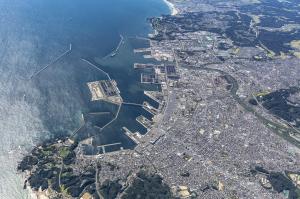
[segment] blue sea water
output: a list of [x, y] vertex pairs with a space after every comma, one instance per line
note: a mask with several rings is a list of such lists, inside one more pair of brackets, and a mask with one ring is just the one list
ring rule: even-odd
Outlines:
[[[90, 103], [87, 93], [86, 82], [105, 79], [105, 75], [81, 60], [83, 58], [91, 61], [111, 75], [118, 83], [122, 96], [125, 101], [141, 103], [148, 98], [142, 94], [144, 88], [139, 82], [139, 72], [133, 70], [133, 62], [146, 62], [141, 55], [134, 54], [132, 51], [138, 43], [131, 37], [139, 36], [146, 37], [152, 30], [146, 19], [153, 16], [169, 13], [167, 6], [160, 0], [68, 0], [0, 0], [0, 156], [0, 199], [18, 199], [29, 198], [28, 194], [23, 188], [22, 177], [16, 173], [17, 163], [26, 152], [41, 141], [53, 136], [70, 134], [82, 124], [82, 115], [92, 111], [105, 110], [112, 112], [112, 116], [105, 118], [95, 118], [90, 122], [95, 122], [100, 125], [111, 119], [117, 108], [104, 104]], [[148, 118], [150, 115], [143, 110], [128, 106], [123, 106], [119, 118], [96, 139], [98, 143], [122, 142], [125, 147], [132, 147], [130, 140], [123, 135], [120, 127], [127, 126], [130, 130], [145, 133], [145, 129], [136, 123], [135, 117], [143, 113]], [[34, 73], [54, 60], [69, 48], [69, 43], [72, 43], [72, 52], [53, 64], [33, 78], [29, 79]], [[117, 55], [104, 61], [101, 58], [111, 52], [118, 45], [121, 34], [126, 38]]]

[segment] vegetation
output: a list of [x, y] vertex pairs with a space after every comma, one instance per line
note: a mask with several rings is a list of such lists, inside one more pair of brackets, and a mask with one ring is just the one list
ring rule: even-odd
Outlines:
[[150, 174], [145, 171], [140, 171], [137, 175], [130, 187], [129, 187], [125, 190], [125, 194], [122, 197], [122, 199], [142, 198], [145, 199], [171, 199], [175, 198], [172, 194], [169, 186], [163, 183], [162, 179], [159, 175], [155, 174]]

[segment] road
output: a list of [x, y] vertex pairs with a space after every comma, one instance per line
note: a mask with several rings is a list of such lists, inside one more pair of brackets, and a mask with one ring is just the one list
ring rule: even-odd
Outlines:
[[286, 127], [272, 121], [266, 118], [260, 114], [253, 108], [248, 104], [241, 99], [237, 94], [237, 93], [239, 86], [237, 80], [227, 72], [217, 69], [206, 67], [201, 67], [197, 68], [190, 66], [185, 66], [185, 68], [196, 70], [200, 70], [212, 72], [217, 72], [225, 76], [227, 80], [232, 86], [230, 90], [230, 93], [237, 103], [247, 111], [250, 112], [258, 119], [276, 134], [278, 135], [289, 142], [294, 145], [298, 148], [300, 148], [300, 143], [296, 139], [291, 136], [290, 137], [290, 133], [294, 133], [299, 134], [299, 132], [295, 129], [291, 127]]

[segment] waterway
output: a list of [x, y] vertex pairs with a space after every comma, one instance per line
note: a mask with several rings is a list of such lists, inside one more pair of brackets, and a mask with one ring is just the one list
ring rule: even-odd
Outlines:
[[[90, 102], [86, 82], [107, 78], [104, 74], [81, 60], [82, 58], [92, 62], [106, 72], [117, 81], [123, 99], [127, 102], [142, 103], [145, 99], [154, 105], [156, 104], [142, 94], [144, 89], [159, 89], [155, 87], [147, 88], [139, 83], [140, 73], [133, 69], [133, 62], [150, 62], [139, 55], [132, 53], [133, 48], [147, 45], [147, 43], [131, 38], [137, 36], [145, 37], [152, 31], [146, 18], [169, 13], [168, 7], [160, 0], [91, 0], [87, 1], [79, 0], [0, 0], [0, 126], [0, 171], [0, 199], [21, 199], [30, 197], [27, 191], [23, 190], [23, 184], [22, 177], [16, 173], [17, 163], [26, 152], [39, 143], [48, 138], [69, 135], [84, 122], [82, 116], [91, 124], [100, 126], [112, 119], [118, 107], [103, 103]], [[141, 114], [150, 117], [143, 109], [131, 106], [122, 106], [119, 118], [114, 122], [97, 137], [97, 143], [102, 144], [117, 142], [122, 142], [124, 148], [134, 147], [132, 143], [121, 131], [121, 126], [127, 126], [130, 130], [145, 133], [145, 129], [135, 121], [135, 117]], [[102, 60], [102, 58], [116, 48], [120, 40], [120, 33], [125, 39], [116, 56]], [[52, 62], [69, 49], [70, 42], [73, 50], [34, 77], [30, 78], [35, 73]], [[102, 117], [86, 118], [88, 112], [106, 111], [112, 113]]]

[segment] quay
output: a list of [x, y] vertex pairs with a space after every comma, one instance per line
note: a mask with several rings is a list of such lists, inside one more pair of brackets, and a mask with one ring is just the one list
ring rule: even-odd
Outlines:
[[125, 133], [134, 143], [138, 145], [140, 142], [140, 140], [142, 136], [139, 132], [133, 133], [127, 128], [126, 127], [122, 127], [122, 128], [125, 132]]
[[74, 131], [73, 132], [70, 137], [72, 138], [73, 137], [77, 134], [79, 130], [83, 128], [85, 125], [85, 121], [81, 126]]
[[144, 101], [143, 104], [143, 109], [144, 109], [153, 115], [157, 115], [158, 114], [158, 110], [152, 106], [146, 101]]
[[96, 147], [98, 148], [96, 149], [101, 148], [102, 150], [102, 154], [105, 154], [106, 152], [105, 147], [111, 146], [122, 145], [122, 143], [118, 142], [117, 143], [107, 144], [101, 145]]
[[138, 49], [134, 49], [134, 53], [141, 53], [150, 52], [152, 51], [148, 48], [140, 48]]
[[142, 107], [143, 105], [135, 103], [125, 102], [124, 102], [121, 104], [127, 105], [138, 106]]
[[142, 63], [134, 63], [134, 69], [152, 69], [158, 67], [162, 67], [165, 65], [161, 64], [157, 64], [147, 63], [148, 64]]
[[156, 74], [149, 74], [141, 73], [141, 83], [146, 84], [156, 84], [160, 85], [161, 83], [160, 79], [159, 78]]
[[155, 96], [154, 97], [154, 92], [156, 93], [160, 93], [161, 92], [152, 91], [144, 91], [144, 93], [146, 96], [160, 104], [162, 104], [163, 96], [161, 93], [160, 99], [161, 97], [162, 99], [161, 100], [159, 99]]
[[148, 132], [151, 128], [152, 128], [153, 122], [148, 119], [142, 115], [141, 115], [137, 117], [136, 120], [136, 121], [146, 128]]

